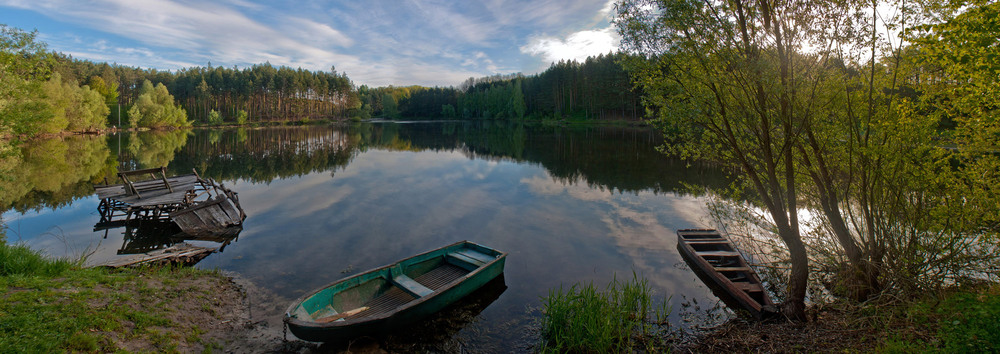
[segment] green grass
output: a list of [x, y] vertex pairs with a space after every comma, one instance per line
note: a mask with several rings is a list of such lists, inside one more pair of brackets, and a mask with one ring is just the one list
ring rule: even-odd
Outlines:
[[56, 276], [70, 269], [74, 264], [65, 260], [51, 260], [47, 259], [39, 253], [30, 249], [24, 245], [9, 245], [4, 243], [0, 243], [0, 276], [28, 275], [49, 276]]
[[[622, 352], [640, 349], [655, 351], [663, 346], [658, 335], [660, 328], [670, 311], [666, 300], [656, 309], [652, 309], [652, 292], [647, 281], [633, 274], [632, 281], [619, 282], [616, 278], [601, 292], [591, 283], [584, 285], [575, 284], [567, 290], [560, 289], [551, 291], [548, 297], [543, 298], [544, 314], [542, 329], [542, 352], [578, 352], [589, 353]], [[650, 318], [652, 313], [656, 316], [655, 320]]]
[[938, 352], [953, 353], [961, 353], [1000, 352], [1000, 284], [958, 289], [949, 292], [940, 297], [931, 297], [910, 303], [902, 312], [901, 319], [890, 327], [892, 333], [881, 349], [888, 353]]
[[961, 353], [1000, 352], [1000, 284], [952, 289], [947, 292], [912, 301], [899, 306], [885, 319], [878, 321], [881, 327], [888, 329], [888, 337], [878, 351], [888, 353]]
[[97, 269], [81, 269], [72, 262], [48, 259], [24, 246], [0, 243], [0, 334], [0, 353], [25, 352], [113, 352], [121, 350], [115, 340], [141, 339], [151, 343], [154, 351], [176, 351], [180, 342], [196, 340], [190, 333], [204, 333], [190, 324], [176, 323], [165, 316], [172, 310], [170, 306], [154, 306], [151, 304], [166, 304], [171, 297], [202, 295], [195, 289], [179, 289], [163, 290], [181, 279], [198, 276], [218, 276], [218, 274], [189, 268], [154, 268], [117, 270]]

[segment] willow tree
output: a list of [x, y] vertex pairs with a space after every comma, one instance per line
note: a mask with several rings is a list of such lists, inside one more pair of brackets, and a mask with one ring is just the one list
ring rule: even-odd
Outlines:
[[186, 111], [174, 102], [174, 98], [162, 83], [155, 86], [148, 80], [144, 80], [139, 96], [133, 106], [129, 109], [128, 114], [131, 125], [139, 127], [179, 127], [190, 126], [191, 122], [187, 118]]
[[[818, 211], [823, 223], [822, 237], [832, 238], [837, 246], [828, 256], [845, 265], [841, 275], [849, 288], [844, 293], [860, 301], [887, 289], [910, 291], [942, 284], [945, 277], [960, 275], [965, 261], [975, 259], [974, 253], [992, 254], [975, 241], [996, 226], [989, 224], [998, 207], [992, 186], [997, 185], [996, 160], [997, 121], [993, 116], [996, 75], [936, 77], [929, 81], [957, 88], [973, 83], [982, 96], [962, 98], [963, 111], [956, 119], [968, 128], [955, 130], [957, 151], [939, 146], [950, 135], [937, 133], [934, 112], [943, 109], [927, 105], [919, 92], [928, 88], [926, 71], [923, 80], [899, 43], [884, 29], [912, 27], [915, 15], [886, 19], [876, 14], [877, 2], [849, 1], [629, 0], [619, 4], [617, 21], [625, 49], [639, 55], [629, 63], [635, 82], [646, 90], [646, 103], [655, 108], [657, 120], [669, 134], [667, 152], [716, 160], [741, 171], [739, 180], [752, 191], [790, 253], [791, 271], [784, 313], [800, 319], [808, 272], [808, 260], [796, 211], [801, 208]], [[970, 8], [964, 25], [927, 27], [921, 57], [925, 62], [967, 66], [967, 72], [993, 72], [998, 55], [989, 55], [996, 41], [995, 19], [986, 15], [997, 11], [991, 4], [988, 11]], [[952, 51], [946, 42], [964, 47]], [[914, 10], [896, 2], [909, 15]], [[957, 35], [948, 29], [963, 28]]]
[[803, 30], [818, 25], [816, 13], [834, 10], [830, 8], [816, 8], [812, 2], [725, 1], [703, 0], [628, 0], [619, 4], [617, 22], [625, 49], [640, 56], [629, 64], [636, 78], [647, 94], [647, 104], [657, 108], [657, 122], [673, 133], [666, 151], [688, 157], [708, 158], [738, 169], [743, 182], [755, 192], [763, 209], [767, 211], [778, 235], [789, 251], [791, 267], [786, 300], [782, 305], [782, 312], [790, 318], [804, 319], [804, 302], [809, 274], [807, 251], [801, 235], [798, 213], [800, 207], [795, 170], [796, 156], [795, 146], [805, 124], [803, 115], [811, 94], [809, 80], [801, 75], [817, 61], [798, 52], [804, 41]]

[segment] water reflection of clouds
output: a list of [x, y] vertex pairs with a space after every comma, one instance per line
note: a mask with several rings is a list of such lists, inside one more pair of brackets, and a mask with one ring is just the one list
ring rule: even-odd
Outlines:
[[[457, 153], [369, 150], [356, 156], [354, 160], [331, 177], [329, 173], [320, 172], [263, 184], [239, 186], [241, 200], [249, 215], [238, 247], [232, 247], [223, 255], [206, 259], [200, 266], [230, 269], [245, 274], [289, 297], [338, 277], [345, 269], [364, 270], [421, 251], [463, 239], [475, 237], [469, 224], [481, 220], [485, 210], [499, 207], [486, 188], [469, 187], [489, 178], [498, 164], [484, 161], [471, 161]], [[295, 273], [322, 275], [307, 280]]]
[[[598, 217], [608, 238], [613, 240], [618, 250], [632, 262], [631, 269], [649, 280], [658, 293], [678, 291], [681, 295], [691, 291], [702, 296], [705, 291], [698, 283], [693, 283], [688, 270], [676, 266], [681, 257], [676, 250], [675, 230], [683, 228], [704, 227], [706, 214], [705, 201], [701, 198], [664, 193], [657, 194], [646, 191], [635, 193], [618, 194], [594, 188], [581, 183], [567, 183], [556, 180], [544, 174], [524, 178], [520, 180], [532, 193], [550, 198], [566, 197], [583, 202], [599, 204], [604, 208]], [[571, 218], [568, 222], [580, 222]], [[627, 274], [618, 274], [620, 279]], [[674, 302], [681, 300], [678, 295]]]
[[546, 176], [537, 175], [521, 179], [521, 183], [527, 185], [533, 193], [549, 196], [556, 196], [562, 194], [566, 194], [576, 199], [589, 202], [598, 201], [609, 201], [614, 193], [591, 188], [588, 186], [577, 183], [573, 183], [557, 182], [554, 178]]

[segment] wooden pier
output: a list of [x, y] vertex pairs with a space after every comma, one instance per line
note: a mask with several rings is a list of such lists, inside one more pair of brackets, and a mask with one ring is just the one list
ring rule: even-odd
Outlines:
[[[94, 227], [95, 231], [126, 227], [122, 248], [118, 254], [127, 256], [97, 266], [116, 267], [144, 264], [193, 264], [212, 253], [220, 251], [239, 234], [246, 216], [239, 202], [237, 193], [210, 179], [202, 179], [194, 170], [192, 174], [167, 177], [165, 167], [121, 172], [117, 175], [122, 183], [114, 184], [94, 185], [94, 189], [100, 200], [98, 210], [101, 218]], [[206, 247], [187, 244], [184, 240], [207, 240], [222, 243], [217, 247]]]
[[[192, 174], [167, 177], [165, 167], [150, 169], [118, 172], [121, 184], [94, 185], [95, 191], [101, 201], [98, 208], [102, 220], [95, 225], [95, 230], [119, 227], [122, 223], [135, 218], [150, 219], [168, 219], [177, 223], [181, 230], [192, 234], [207, 233], [232, 226], [241, 225], [246, 216], [239, 202], [237, 193], [230, 190], [210, 179], [202, 179], [195, 170]], [[136, 180], [148, 175], [148, 179]]]

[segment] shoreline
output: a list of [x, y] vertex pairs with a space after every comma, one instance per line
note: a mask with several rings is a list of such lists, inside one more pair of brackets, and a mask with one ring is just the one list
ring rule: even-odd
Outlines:
[[[14, 136], [9, 135], [0, 137], [0, 140], [11, 140], [15, 138], [21, 141], [27, 141], [69, 137], [70, 136], [98, 136], [117, 133], [128, 132], [163, 131], [171, 131], [185, 129], [252, 128], [283, 126], [303, 126], [360, 123], [432, 122], [436, 120], [419, 118], [399, 119], [372, 119], [356, 121], [348, 118], [339, 118], [337, 119], [325, 119], [310, 121], [266, 121], [244, 124], [194, 125], [186, 127], [158, 127], [154, 128], [142, 127], [110, 127], [98, 130], [84, 131], [65, 131], [57, 133], [45, 133], [29, 136], [23, 134]], [[451, 122], [468, 122], [501, 121], [519, 122], [523, 123], [562, 126], [588, 125], [634, 127], [653, 127], [646, 120], [583, 120], [579, 121], [565, 118], [561, 119], [508, 120], [480, 119], [464, 119], [447, 120]]]

